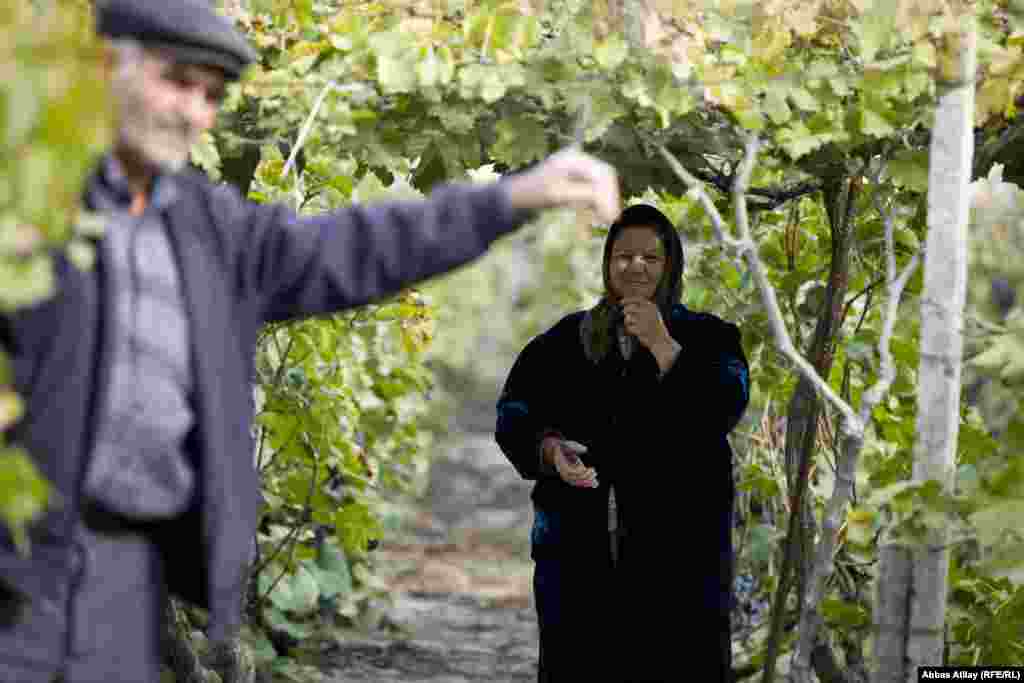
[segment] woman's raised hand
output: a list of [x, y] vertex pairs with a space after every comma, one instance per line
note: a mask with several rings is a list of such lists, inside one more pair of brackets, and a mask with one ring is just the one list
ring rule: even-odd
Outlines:
[[621, 302], [624, 318], [624, 326], [626, 331], [637, 338], [654, 356], [662, 373], [672, 366], [681, 349], [680, 345], [671, 336], [656, 304], [650, 300], [638, 297], [625, 297]]
[[639, 297], [625, 297], [621, 302], [623, 312], [625, 329], [630, 334], [636, 337], [646, 348], [651, 349], [660, 343], [666, 343], [671, 338], [657, 305], [652, 301]]

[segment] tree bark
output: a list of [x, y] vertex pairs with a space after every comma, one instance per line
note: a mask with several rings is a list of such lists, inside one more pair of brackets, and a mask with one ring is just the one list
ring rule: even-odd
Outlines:
[[[963, 329], [967, 274], [967, 241], [973, 149], [974, 77], [977, 70], [977, 35], [973, 20], [961, 35], [960, 78], [963, 84], [940, 100], [933, 129], [929, 186], [929, 209], [922, 312], [916, 448], [913, 475], [916, 481], [938, 480], [947, 492], [952, 486], [958, 434], [963, 346]], [[914, 557], [907, 652], [909, 680], [917, 680], [917, 667], [943, 663], [944, 627], [949, 562], [948, 529], [941, 529], [927, 545], [917, 550]]]
[[[963, 315], [966, 296], [967, 235], [973, 148], [974, 78], [976, 71], [976, 26], [969, 18], [961, 35], [959, 84], [940, 98], [936, 111], [931, 143], [924, 287], [921, 302], [921, 331], [917, 426], [913, 476], [915, 482], [938, 480], [946, 491], [951, 486], [958, 431], [963, 340]], [[875, 682], [916, 681], [919, 666], [942, 664], [948, 570], [947, 529], [940, 528], [930, 532], [924, 545], [907, 550], [889, 546], [883, 548], [876, 621]], [[888, 594], [898, 582], [911, 584], [907, 600]]]
[[874, 661], [872, 683], [902, 683], [906, 678], [907, 617], [912, 583], [912, 559], [908, 548], [893, 544], [880, 547], [879, 558], [881, 569], [877, 585], [877, 594], [874, 615]]
[[[814, 386], [809, 380], [801, 376], [788, 406], [785, 448], [785, 462], [790, 501], [789, 525], [777, 590], [773, 599], [772, 621], [762, 682], [769, 683], [773, 680], [789, 594], [795, 575], [797, 587], [797, 605], [801, 604], [805, 589], [805, 579], [811, 561], [816, 524], [807, 498], [808, 478], [815, 451], [815, 445], [822, 405]], [[819, 375], [826, 378], [830, 372], [846, 294], [849, 273], [853, 210], [859, 186], [850, 178], [838, 177], [825, 184], [823, 190], [829, 217], [832, 242], [832, 254], [824, 307], [819, 316], [814, 333], [806, 355]]]
[[[839, 339], [845, 300], [848, 288], [855, 202], [860, 190], [860, 182], [857, 177], [837, 179], [824, 185], [823, 191], [830, 222], [832, 249], [829, 279], [827, 284], [824, 308], [819, 317], [808, 355], [816, 370], [826, 381], [831, 371], [834, 352]], [[790, 441], [787, 427], [786, 456], [787, 471], [793, 472], [794, 462], [805, 481], [796, 483], [804, 489], [801, 504], [801, 533], [798, 538], [800, 562], [797, 566], [798, 599], [806, 593], [806, 577], [811, 566], [816, 525], [813, 511], [806, 490], [809, 484], [806, 480], [813, 462], [818, 424], [822, 411], [822, 403], [805, 378], [801, 379], [789, 409], [796, 409], [797, 439]], [[801, 425], [800, 402], [810, 415]], [[804, 430], [811, 433], [802, 439]]]

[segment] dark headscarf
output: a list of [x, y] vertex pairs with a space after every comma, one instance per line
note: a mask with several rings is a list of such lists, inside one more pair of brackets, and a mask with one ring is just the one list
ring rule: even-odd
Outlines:
[[655, 291], [654, 300], [666, 322], [670, 319], [672, 306], [680, 301], [685, 260], [681, 239], [673, 224], [661, 211], [651, 205], [637, 204], [626, 208], [615, 222], [611, 225], [604, 245], [602, 269], [605, 292], [596, 306], [587, 312], [581, 325], [581, 337], [585, 352], [592, 361], [599, 362], [611, 348], [623, 323], [621, 308], [613, 299], [610, 272], [612, 248], [624, 229], [631, 227], [649, 227], [654, 229], [665, 251], [666, 262], [662, 277]]

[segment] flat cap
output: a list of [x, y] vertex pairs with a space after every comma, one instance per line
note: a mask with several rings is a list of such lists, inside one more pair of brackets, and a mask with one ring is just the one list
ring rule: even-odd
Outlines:
[[132, 38], [147, 47], [159, 48], [169, 53], [179, 62], [219, 68], [231, 79], [237, 79], [247, 65], [256, 60], [256, 54], [244, 38], [226, 18], [216, 13], [206, 0], [98, 0], [97, 5], [97, 33], [110, 38]]

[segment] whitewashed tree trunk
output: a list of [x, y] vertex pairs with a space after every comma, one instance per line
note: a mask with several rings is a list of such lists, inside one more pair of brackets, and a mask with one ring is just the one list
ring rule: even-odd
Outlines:
[[[974, 80], [977, 69], [976, 27], [970, 22], [961, 47], [961, 85], [940, 102], [931, 149], [928, 233], [922, 304], [921, 353], [918, 400], [917, 437], [913, 475], [916, 481], [939, 480], [947, 490], [952, 486], [958, 433], [967, 273], [967, 233], [969, 217], [971, 172], [973, 167]], [[942, 663], [949, 555], [946, 532], [930, 546], [915, 554], [910, 609], [910, 630], [907, 649], [909, 667], [908, 680], [917, 680], [917, 666]]]
[[872, 683], [902, 683], [906, 678], [906, 652], [910, 593], [912, 586], [912, 559], [908, 549], [891, 543], [882, 547], [879, 553], [880, 570], [874, 613], [874, 638]]
[[[974, 78], [976, 71], [976, 28], [971, 20], [962, 33], [959, 83], [939, 99], [932, 135], [929, 178], [928, 217], [923, 294], [921, 301], [921, 331], [917, 425], [913, 475], [914, 481], [938, 480], [946, 489], [952, 484], [959, 415], [963, 317], [966, 293], [969, 187], [973, 156]], [[916, 681], [918, 666], [942, 664], [948, 569], [947, 532], [940, 530], [923, 546], [908, 553], [892, 547], [883, 552], [875, 624], [876, 634], [874, 683]], [[903, 600], [892, 592], [894, 587], [910, 583], [910, 590]]]

